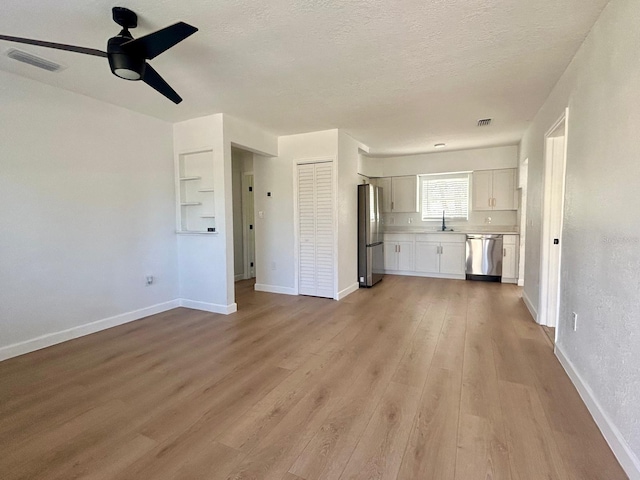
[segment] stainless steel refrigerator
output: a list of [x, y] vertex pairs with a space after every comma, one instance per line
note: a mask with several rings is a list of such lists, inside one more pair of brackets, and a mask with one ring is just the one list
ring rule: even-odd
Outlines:
[[383, 279], [384, 263], [383, 239], [380, 222], [380, 206], [382, 195], [382, 188], [369, 184], [358, 185], [358, 275], [360, 287], [370, 287]]

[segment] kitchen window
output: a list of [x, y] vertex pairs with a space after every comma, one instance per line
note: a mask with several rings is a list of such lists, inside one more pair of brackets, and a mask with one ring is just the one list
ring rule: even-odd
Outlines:
[[445, 218], [452, 219], [462, 219], [467, 220], [469, 213], [469, 198], [470, 172], [463, 172], [454, 174], [424, 175], [420, 176], [421, 198], [421, 210], [422, 220], [425, 221], [441, 219], [444, 211]]

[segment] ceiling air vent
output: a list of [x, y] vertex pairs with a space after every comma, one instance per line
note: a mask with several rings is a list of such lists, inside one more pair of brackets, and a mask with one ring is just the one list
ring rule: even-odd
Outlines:
[[7, 55], [8, 57], [21, 62], [46, 70], [52, 72], [56, 72], [65, 68], [61, 65], [53, 62], [32, 54], [17, 49], [13, 49], [8, 50]]
[[490, 118], [486, 118], [488, 119], [482, 119], [478, 120], [477, 125], [479, 127], [487, 126], [491, 125], [492, 119]]

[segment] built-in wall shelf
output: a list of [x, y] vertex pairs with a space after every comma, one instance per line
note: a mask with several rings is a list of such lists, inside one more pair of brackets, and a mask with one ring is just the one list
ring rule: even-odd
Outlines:
[[176, 178], [176, 194], [177, 222], [176, 233], [187, 235], [205, 235], [216, 234], [215, 214], [216, 210], [214, 188], [216, 184], [215, 179], [213, 150], [199, 150], [178, 153], [176, 160], [175, 174]]

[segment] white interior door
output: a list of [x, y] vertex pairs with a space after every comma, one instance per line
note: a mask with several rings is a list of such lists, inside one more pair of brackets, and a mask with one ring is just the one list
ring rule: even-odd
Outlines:
[[556, 327], [558, 322], [560, 290], [562, 231], [566, 161], [566, 113], [546, 136], [545, 167], [545, 187], [541, 254], [539, 323], [552, 327]]
[[298, 207], [298, 292], [303, 295], [307, 295], [334, 298], [334, 239], [333, 210], [334, 206], [333, 197], [333, 164], [329, 162], [298, 165], [297, 173]]

